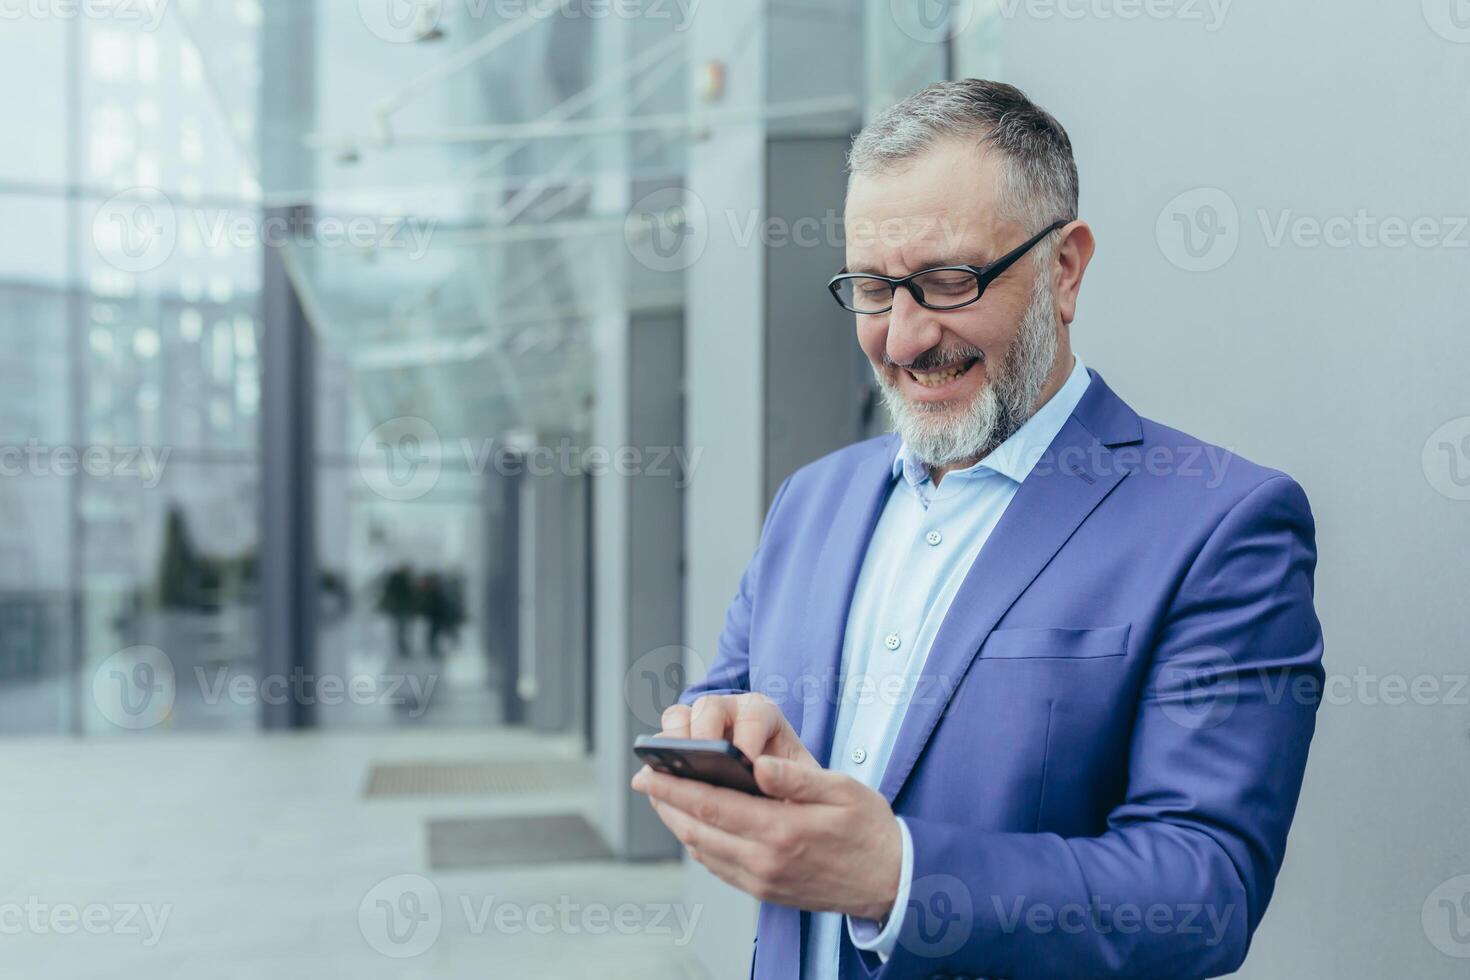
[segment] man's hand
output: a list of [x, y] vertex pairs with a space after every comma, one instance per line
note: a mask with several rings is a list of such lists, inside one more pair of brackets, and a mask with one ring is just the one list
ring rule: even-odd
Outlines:
[[710, 695], [699, 698], [690, 706], [679, 704], [670, 707], [663, 713], [661, 737], [689, 739], [728, 739], [752, 761], [763, 755], [772, 755], [813, 767], [818, 765], [777, 705], [764, 695], [748, 693], [736, 695]]
[[877, 921], [888, 915], [896, 898], [902, 862], [902, 836], [897, 822], [885, 798], [852, 778], [820, 768], [773, 703], [754, 694], [701, 698], [691, 710], [676, 706], [664, 714], [664, 736], [729, 739], [754, 760], [756, 781], [769, 800], [644, 768], [633, 777], [633, 788], [648, 795], [656, 813], [693, 856], [721, 879], [761, 900], [816, 911], [833, 911]]

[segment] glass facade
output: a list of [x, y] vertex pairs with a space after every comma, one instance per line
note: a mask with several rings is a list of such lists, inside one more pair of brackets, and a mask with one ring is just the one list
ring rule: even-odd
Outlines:
[[485, 622], [520, 586], [510, 541], [527, 449], [575, 461], [588, 442], [596, 396], [593, 332], [642, 313], [678, 311], [682, 276], [629, 258], [630, 204], [679, 184], [689, 132], [684, 26], [666, 17], [568, 18], [496, 4], [438, 10], [426, 36], [368, 5], [146, 2], [95, 16], [18, 18], [0, 39], [0, 79], [36, 95], [7, 109], [31, 145], [0, 163], [0, 205], [13, 234], [0, 245], [0, 337], [16, 355], [5, 360], [0, 548], [0, 731], [105, 733], [117, 728], [91, 686], [115, 681], [124, 694], [160, 656], [172, 672], [169, 705], [147, 728], [253, 728], [268, 679], [258, 676], [261, 455], [278, 449], [260, 445], [262, 265], [270, 257], [283, 263], [313, 332], [314, 472], [320, 614], [309, 678], [410, 678], [439, 685], [431, 707], [348, 699], [317, 714], [327, 727], [427, 721], [487, 724], [507, 715], [503, 686], [533, 672], [513, 628]]
[[[204, 58], [180, 21], [145, 3], [115, 18], [15, 20], [0, 38], [0, 76], [18, 98], [8, 102], [30, 144], [0, 163], [0, 201], [8, 228], [0, 287], [0, 336], [5, 344], [3, 513], [0, 545], [0, 729], [12, 731], [104, 731], [112, 728], [78, 683], [110, 658], [141, 646], [174, 650], [176, 671], [250, 670], [254, 659], [252, 558], [256, 544], [259, 245], [223, 232], [230, 216], [256, 212], [260, 190], [240, 146], [252, 138], [253, 114], [223, 113], [203, 69]], [[229, 727], [254, 722], [231, 705], [179, 697], [161, 726]], [[251, 34], [242, 30], [231, 53], [254, 51]]]
[[[722, 58], [695, 57], [710, 45], [680, 6], [653, 2], [584, 15], [566, 5], [141, 1], [97, 13], [15, 19], [0, 38], [0, 80], [34, 95], [7, 108], [29, 145], [0, 161], [0, 205], [14, 234], [0, 241], [0, 338], [16, 353], [4, 362], [0, 551], [0, 731], [112, 733], [122, 703], [164, 683], [168, 706], [144, 717], [149, 730], [256, 728], [268, 689], [366, 681], [367, 697], [317, 698], [316, 725], [351, 728], [406, 724], [488, 725], [521, 717], [554, 674], [574, 705], [586, 701], [589, 670], [539, 663], [549, 634], [532, 629], [539, 610], [573, 602], [578, 631], [591, 632], [592, 527], [587, 452], [613, 453], [597, 415], [630, 403], [617, 351], [633, 330], [682, 331], [689, 242], [753, 227], [737, 213], [706, 214], [683, 189], [691, 157], [714, 131], [761, 127], [781, 138], [847, 133], [860, 111], [944, 69], [946, 48], [906, 30], [861, 33], [872, 8], [782, 3], [731, 22]], [[300, 481], [311, 503], [310, 640], [287, 652], [265, 651], [262, 622], [273, 621], [260, 571], [269, 554], [261, 505], [268, 470]], [[292, 391], [315, 409], [301, 439], [312, 471], [290, 470], [293, 447], [261, 440], [265, 331], [295, 329], [262, 321], [271, 264], [277, 263], [304, 315], [310, 357]], [[764, 62], [758, 88], [727, 102], [728, 67], [754, 49]], [[811, 75], [808, 36], [820, 21], [832, 70]], [[587, 640], [558, 635], [575, 664], [591, 656]], [[578, 707], [545, 724], [586, 728]], [[418, 684], [422, 697], [391, 699], [383, 691]]]

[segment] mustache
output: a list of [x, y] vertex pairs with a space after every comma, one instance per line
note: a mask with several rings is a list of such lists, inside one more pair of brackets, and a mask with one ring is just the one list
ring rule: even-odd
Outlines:
[[922, 373], [936, 371], [973, 360], [983, 363], [987, 360], [983, 350], [969, 345], [964, 345], [947, 350], [943, 350], [937, 347], [924, 352], [907, 364], [899, 364], [891, 359], [885, 351], [883, 358], [884, 367], [899, 368]]

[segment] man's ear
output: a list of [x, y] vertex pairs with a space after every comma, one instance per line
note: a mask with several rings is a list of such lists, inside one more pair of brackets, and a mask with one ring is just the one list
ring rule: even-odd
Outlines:
[[1057, 312], [1064, 324], [1070, 325], [1074, 318], [1083, 277], [1095, 249], [1095, 241], [1089, 225], [1080, 220], [1074, 220], [1059, 231], [1060, 240], [1055, 252], [1052, 268], [1054, 293]]

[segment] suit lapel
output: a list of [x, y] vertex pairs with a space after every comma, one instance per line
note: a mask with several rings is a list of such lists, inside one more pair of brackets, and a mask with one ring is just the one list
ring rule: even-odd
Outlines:
[[964, 579], [939, 630], [916, 685], [879, 790], [892, 803], [903, 786], [944, 711], [991, 629], [1092, 511], [1129, 472], [1112, 461], [1107, 447], [1141, 439], [1139, 420], [1092, 372], [1092, 382], [1082, 401], [1017, 492]]
[[802, 647], [803, 671], [797, 693], [804, 702], [799, 736], [817, 761], [826, 766], [833, 739], [834, 712], [840, 687], [840, 661], [848, 614], [863, 559], [893, 482], [892, 464], [900, 443], [897, 435], [874, 442], [874, 450], [857, 464], [849, 484], [830, 523], [810, 583]]

